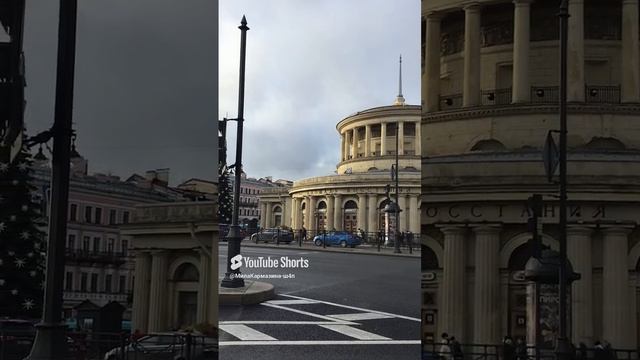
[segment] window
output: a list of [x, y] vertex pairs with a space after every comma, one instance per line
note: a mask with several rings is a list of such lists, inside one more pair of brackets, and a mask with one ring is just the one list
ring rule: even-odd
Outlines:
[[125, 293], [126, 291], [126, 278], [124, 275], [120, 275], [119, 278], [119, 292], [121, 293]]
[[81, 279], [80, 290], [84, 292], [85, 291], [87, 291], [87, 281], [88, 275], [86, 272], [82, 272], [81, 275]]
[[66, 272], [65, 283], [65, 291], [73, 291], [73, 273], [71, 272]]
[[102, 218], [102, 208], [96, 208], [95, 211], [94, 223], [97, 224], [101, 224]]
[[121, 245], [121, 251], [123, 256], [127, 256], [128, 248], [128, 240], [122, 240]]
[[109, 253], [113, 253], [114, 251], [114, 249], [115, 239], [111, 238], [108, 239], [107, 248], [107, 252]]
[[77, 221], [77, 204], [70, 204], [70, 210], [69, 221], [73, 221], [73, 222]]
[[93, 273], [92, 275], [91, 273], [91, 286], [90, 291], [94, 293], [97, 292], [98, 284], [98, 274]]
[[75, 249], [75, 240], [76, 236], [73, 234], [69, 234], [68, 236], [68, 240], [67, 249]]
[[110, 293], [112, 290], [112, 276], [111, 274], [107, 274], [105, 277], [105, 292]]
[[99, 252], [101, 250], [100, 247], [100, 240], [102, 240], [98, 237], [94, 237], [93, 244], [93, 251], [95, 252]]
[[91, 223], [92, 207], [90, 206], [86, 206], [85, 209], [85, 222], [87, 223]]
[[84, 252], [88, 252], [89, 250], [90, 238], [89, 236], [85, 236], [83, 239], [83, 244], [82, 249]]
[[128, 211], [124, 211], [123, 214], [123, 224], [128, 224], [129, 222], [129, 213]]
[[109, 224], [112, 225], [116, 224], [116, 218], [117, 214], [115, 209], [111, 209], [109, 213]]

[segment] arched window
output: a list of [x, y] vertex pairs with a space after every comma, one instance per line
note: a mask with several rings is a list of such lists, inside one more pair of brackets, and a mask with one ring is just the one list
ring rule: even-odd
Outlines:
[[191, 263], [183, 263], [176, 269], [174, 279], [177, 281], [195, 281], [195, 282], [199, 281], [199, 272], [197, 268]]

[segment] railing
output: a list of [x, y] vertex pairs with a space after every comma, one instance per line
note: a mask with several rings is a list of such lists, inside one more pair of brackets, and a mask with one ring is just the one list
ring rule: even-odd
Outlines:
[[[386, 249], [393, 249], [395, 234], [392, 232], [385, 233], [384, 231], [376, 232], [352, 231], [333, 231], [322, 229], [306, 229], [306, 237], [303, 229], [280, 229], [280, 231], [264, 233], [261, 237], [260, 232], [250, 235], [249, 240], [255, 242], [273, 243], [277, 245], [286, 244], [293, 244], [301, 247], [305, 244], [326, 248], [327, 247], [354, 247], [373, 248], [380, 252]], [[410, 253], [421, 250], [420, 245], [420, 234], [415, 234], [407, 232], [403, 232], [398, 242], [400, 248], [404, 249]], [[344, 245], [338, 240], [332, 241], [332, 232], [347, 233], [354, 237], [350, 240], [345, 240]], [[357, 241], [352, 242], [355, 238]]]
[[559, 103], [559, 86], [532, 86], [530, 94], [531, 102], [534, 103]]
[[490, 105], [499, 105], [510, 104], [512, 100], [512, 88], [504, 88], [502, 89], [497, 89], [485, 90], [481, 92], [482, 104], [483, 106]]
[[70, 301], [75, 300], [80, 301], [87, 300], [91, 300], [96, 303], [102, 304], [104, 305], [110, 301], [116, 301], [125, 304], [127, 303], [131, 295], [130, 293], [123, 292], [119, 293], [115, 292], [95, 292], [75, 290], [73, 291], [68, 290], [64, 290], [63, 295], [64, 300]]
[[594, 86], [586, 85], [585, 88], [585, 101], [588, 103], [621, 103], [621, 88], [619, 85], [615, 86]]
[[[151, 341], [143, 337], [135, 336], [128, 333], [82, 332], [73, 332], [69, 331], [65, 333], [68, 352], [65, 358], [80, 360], [119, 360], [166, 359], [203, 360], [218, 359], [218, 349], [217, 338], [189, 333], [163, 334], [160, 346], [153, 346]], [[35, 330], [27, 333], [21, 332], [4, 331], [0, 330], [0, 360], [20, 360], [26, 357], [31, 349], [35, 335]]]
[[[444, 343], [423, 342], [422, 347], [422, 359], [435, 360], [557, 360], [557, 355], [553, 348], [538, 346], [531, 346], [523, 343], [519, 344], [514, 342], [510, 345], [478, 344], [460, 344], [458, 351], [450, 342], [446, 347]], [[613, 349], [609, 347], [589, 348], [585, 347], [574, 347], [568, 358], [575, 360], [588, 360], [592, 359], [613, 360], [638, 360], [640, 350], [622, 349]]]
[[457, 108], [461, 108], [463, 103], [463, 98], [462, 94], [452, 94], [450, 95], [446, 95], [440, 96], [440, 108], [441, 110], [445, 110]]

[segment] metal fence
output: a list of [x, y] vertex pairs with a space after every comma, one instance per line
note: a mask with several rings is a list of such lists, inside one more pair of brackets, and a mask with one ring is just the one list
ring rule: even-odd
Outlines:
[[[355, 231], [333, 231], [321, 229], [306, 229], [306, 237], [302, 229], [269, 229], [261, 233], [252, 234], [249, 238], [250, 241], [260, 243], [272, 243], [278, 245], [297, 245], [298, 247], [313, 245], [324, 248], [329, 247], [363, 247], [374, 249], [379, 252], [395, 248], [395, 233]], [[420, 234], [415, 234], [404, 231], [398, 242], [399, 248], [409, 252], [420, 251]], [[339, 235], [347, 233], [357, 240], [358, 244], [354, 245], [348, 240], [341, 241], [333, 238], [337, 233]]]
[[[159, 359], [206, 360], [218, 359], [218, 351], [217, 338], [188, 334], [157, 334], [135, 338], [128, 333], [69, 332], [66, 332], [66, 338], [68, 351], [67, 358], [78, 360], [136, 360]], [[21, 360], [29, 354], [34, 340], [34, 333], [29, 334], [9, 332], [0, 332], [0, 360]]]
[[613, 103], [613, 104], [621, 102], [621, 89], [619, 85], [615, 86], [589, 86], [589, 85], [585, 87], [585, 101], [588, 103]]
[[[520, 346], [513, 344], [509, 347], [504, 345], [484, 344], [460, 344], [461, 352], [456, 352], [450, 347], [443, 347], [443, 343], [424, 342], [422, 345], [422, 359], [435, 360], [557, 360], [557, 355], [553, 348], [525, 345]], [[573, 360], [639, 360], [639, 356], [640, 350], [601, 348], [576, 347], [570, 354], [569, 358]]]
[[499, 89], [483, 90], [481, 94], [482, 102], [482, 106], [496, 105], [500, 105], [511, 104], [512, 100], [512, 88], [502, 88], [504, 89]]
[[532, 86], [530, 95], [532, 103], [559, 103], [559, 86]]
[[463, 95], [461, 94], [449, 94], [451, 95], [446, 95], [440, 96], [440, 110], [446, 110], [450, 109], [461, 108], [463, 104]]

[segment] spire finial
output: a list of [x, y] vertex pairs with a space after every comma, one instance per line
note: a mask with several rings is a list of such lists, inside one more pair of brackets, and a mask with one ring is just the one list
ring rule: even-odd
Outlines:
[[395, 101], [394, 105], [403, 105], [405, 104], [405, 100], [402, 94], [402, 57], [400, 54], [399, 61], [399, 88], [397, 97]]

